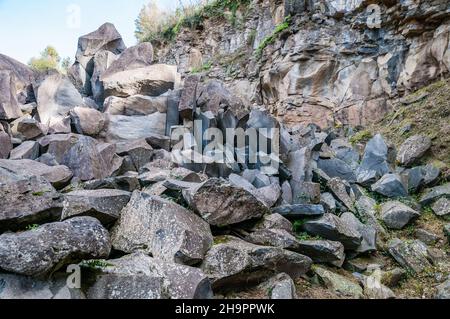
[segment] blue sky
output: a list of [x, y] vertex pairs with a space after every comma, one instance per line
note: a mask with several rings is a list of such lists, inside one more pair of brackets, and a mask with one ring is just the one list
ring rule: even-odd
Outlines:
[[[70, 56], [73, 60], [76, 52], [77, 42], [79, 36], [93, 31], [106, 22], [114, 23], [116, 27], [123, 37], [127, 46], [133, 46], [136, 42], [134, 35], [135, 26], [134, 21], [143, 5], [147, 4], [149, 0], [21, 0], [0, 0], [0, 52], [16, 59], [23, 63], [27, 63], [31, 57], [36, 56], [48, 45], [54, 46], [62, 57]], [[162, 8], [170, 9], [176, 7], [178, 0], [157, 0], [158, 4]]]

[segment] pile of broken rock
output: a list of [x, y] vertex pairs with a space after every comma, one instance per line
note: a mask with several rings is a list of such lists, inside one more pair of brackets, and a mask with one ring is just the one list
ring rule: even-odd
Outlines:
[[[0, 298], [211, 298], [256, 286], [266, 290], [270, 298], [296, 298], [295, 282], [300, 278], [318, 278], [331, 290], [346, 297], [395, 298], [385, 278], [400, 277], [405, 271], [419, 273], [443, 260], [430, 253], [425, 240], [431, 235], [422, 233], [424, 239], [408, 242], [388, 238], [388, 230], [404, 228], [420, 216], [420, 206], [431, 206], [438, 216], [450, 215], [450, 185], [443, 183], [439, 169], [429, 165], [412, 167], [432, 145], [429, 139], [419, 136], [409, 138], [397, 153], [378, 134], [369, 141], [362, 152], [352, 146], [345, 133], [320, 130], [315, 124], [286, 130], [266, 111], [248, 109], [218, 81], [203, 82], [200, 76], [189, 76], [183, 84], [175, 66], [153, 64], [153, 49], [147, 42], [127, 49], [113, 25], [105, 24], [96, 31], [79, 39], [76, 61], [67, 77], [56, 73], [38, 74], [6, 56], [0, 55], [0, 167]], [[170, 132], [176, 126], [190, 127], [198, 116], [209, 128], [279, 128], [281, 132], [280, 172], [269, 177], [257, 166], [214, 164], [182, 167], [173, 163], [170, 151], [177, 141], [171, 141]], [[369, 255], [381, 249], [387, 251], [402, 268], [387, 270], [380, 267], [358, 268], [355, 258]], [[78, 264], [82, 271], [81, 288], [66, 286], [66, 266]], [[404, 198], [430, 187], [415, 207], [404, 203]], [[355, 281], [339, 275], [327, 267], [354, 269]], [[437, 297], [448, 298], [450, 283], [444, 279]], [[384, 198], [382, 206], [374, 199]]]

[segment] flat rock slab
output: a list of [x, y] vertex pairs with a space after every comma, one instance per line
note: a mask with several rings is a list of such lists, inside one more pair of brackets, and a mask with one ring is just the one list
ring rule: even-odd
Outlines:
[[152, 196], [135, 190], [128, 204], [123, 210], [118, 221], [112, 231], [112, 242], [115, 249], [126, 253], [141, 252], [152, 254], [155, 258], [182, 264], [194, 264], [202, 260], [207, 250], [211, 247], [213, 240], [209, 225], [198, 216], [173, 202], [156, 196]]
[[6, 271], [22, 275], [31, 276], [42, 276], [47, 275], [65, 265], [71, 263], [76, 263], [84, 259], [89, 259], [108, 258], [111, 247], [108, 231], [102, 226], [98, 220], [90, 217], [78, 217], [66, 221], [46, 224], [36, 229], [20, 233], [7, 233], [0, 236], [0, 269]]
[[131, 193], [125, 191], [110, 189], [100, 189], [96, 190], [84, 190], [74, 191], [64, 195], [64, 199], [62, 217], [63, 220], [77, 216], [89, 216], [97, 218], [104, 225], [108, 225], [116, 221], [119, 217], [122, 210], [127, 204], [131, 197]]

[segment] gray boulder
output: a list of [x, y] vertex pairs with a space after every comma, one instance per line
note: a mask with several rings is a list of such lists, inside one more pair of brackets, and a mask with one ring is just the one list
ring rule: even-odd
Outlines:
[[153, 48], [150, 42], [144, 42], [132, 47], [128, 48], [114, 61], [112, 63], [102, 75], [104, 77], [123, 71], [136, 69], [148, 66], [152, 64], [153, 60]]
[[106, 157], [103, 157], [97, 146], [97, 141], [90, 137], [82, 135], [72, 134], [62, 134], [60, 135], [50, 135], [40, 139], [39, 142], [41, 146], [47, 149], [47, 153], [53, 156], [58, 164], [67, 166], [72, 170], [74, 177], [82, 181], [85, 181], [95, 179], [100, 179], [108, 176], [113, 165], [112, 156], [107, 162]]
[[324, 216], [316, 220], [308, 221], [303, 225], [303, 229], [310, 234], [314, 236], [319, 236], [326, 239], [334, 241], [338, 241], [342, 243], [347, 250], [356, 250], [360, 246], [362, 241], [362, 237], [358, 230], [351, 225], [345, 222], [338, 217], [334, 215], [330, 214], [325, 214]]
[[382, 136], [378, 134], [367, 143], [366, 147], [361, 164], [357, 170], [356, 174], [357, 176], [357, 182], [365, 186], [368, 186], [374, 183], [384, 175], [389, 173], [388, 156], [388, 147]]
[[408, 192], [400, 177], [396, 174], [385, 174], [379, 181], [372, 185], [372, 191], [376, 192], [389, 198], [404, 197], [408, 196]]
[[285, 230], [281, 229], [262, 229], [254, 232], [245, 237], [246, 241], [257, 245], [268, 246], [279, 247], [290, 250], [297, 251], [298, 247], [298, 242], [295, 236]]
[[450, 215], [450, 199], [446, 198], [439, 198], [432, 206], [433, 212], [438, 216], [446, 216]]
[[[35, 72], [29, 67], [5, 55], [0, 54], [0, 71], [6, 71], [10, 72], [9, 77], [14, 79], [14, 86], [16, 91], [17, 97], [17, 101], [22, 104], [33, 102], [35, 97], [33, 92], [32, 83], [35, 79]], [[0, 96], [6, 97], [6, 102], [9, 97], [6, 95], [0, 94]]]
[[98, 51], [103, 50], [107, 50], [115, 54], [121, 54], [126, 48], [121, 36], [117, 31], [113, 24], [109, 23], [105, 23], [96, 30], [88, 34], [81, 36], [78, 41], [78, 49], [76, 55], [76, 60], [88, 73], [92, 75], [94, 65], [93, 64], [93, 58]]
[[392, 257], [403, 267], [409, 271], [416, 273], [420, 273], [424, 271], [433, 265], [430, 262], [430, 256], [428, 252], [428, 247], [422, 242], [418, 240], [408, 241], [403, 241], [397, 238], [392, 240], [388, 244], [388, 250]]
[[96, 110], [91, 108], [81, 107], [76, 107], [70, 111], [70, 115], [73, 127], [75, 128], [75, 132], [79, 134], [91, 136], [96, 136], [100, 134], [103, 130], [106, 124], [106, 119], [104, 115], [100, 112]]
[[437, 291], [435, 297], [435, 299], [450, 299], [450, 278], [443, 283], [437, 287]]
[[409, 166], [413, 164], [423, 156], [430, 148], [432, 144], [431, 139], [428, 137], [420, 135], [416, 135], [407, 139], [400, 147], [397, 156], [397, 161], [402, 165]]
[[[13, 148], [13, 145], [11, 141], [11, 137], [5, 132], [0, 129], [0, 159], [8, 158]], [[1, 123], [0, 125], [1, 127]]]
[[183, 264], [194, 264], [202, 260], [206, 252], [212, 244], [213, 238], [208, 224], [193, 213], [171, 201], [158, 197], [135, 191], [132, 196], [130, 201], [121, 213], [118, 221], [111, 232], [113, 248], [127, 253], [142, 252], [150, 254], [154, 257], [165, 261]]
[[11, 120], [16, 119], [22, 116], [22, 112], [19, 106], [17, 99], [17, 93], [15, 83], [15, 78], [14, 74], [10, 71], [0, 69], [0, 120]]
[[375, 252], [377, 249], [376, 245], [377, 237], [377, 232], [375, 228], [371, 226], [363, 224], [353, 213], [348, 212], [341, 215], [341, 220], [352, 228], [357, 230], [362, 236], [362, 240], [360, 246], [356, 250], [357, 253], [368, 253]]
[[26, 159], [22, 160], [0, 160], [0, 167], [16, 174], [21, 175], [41, 176], [51, 183], [53, 186], [58, 188], [66, 185], [70, 181], [72, 177], [72, 173], [70, 169], [63, 165], [54, 166], [50, 166], [31, 160]]
[[[88, 291], [100, 293], [96, 296], [102, 297], [102, 293], [108, 286], [106, 285], [108, 281], [118, 288], [118, 290], [123, 297], [133, 299], [137, 296], [150, 297], [158, 297], [170, 299], [211, 299], [213, 295], [210, 282], [203, 272], [199, 269], [187, 266], [166, 262], [140, 253], [136, 253], [117, 259], [104, 261], [105, 265], [100, 267], [96, 266], [86, 268], [86, 274], [90, 282], [94, 283]], [[123, 276], [126, 276], [131, 279], [137, 289], [133, 291], [124, 281]], [[142, 285], [138, 283], [139, 278], [145, 279], [146, 284]], [[108, 279], [102, 282], [101, 278], [106, 275]], [[155, 285], [158, 281], [155, 279], [160, 279], [161, 285]]]
[[272, 277], [268, 280], [257, 287], [260, 289], [268, 292], [268, 298], [273, 299], [286, 300], [297, 299], [296, 289], [295, 284], [291, 277], [286, 274], [282, 273]]
[[330, 190], [333, 195], [341, 202], [345, 205], [345, 207], [351, 211], [354, 211], [354, 207], [355, 201], [356, 199], [352, 189], [349, 183], [341, 179], [336, 177], [331, 179], [327, 182], [327, 186]]
[[125, 97], [136, 95], [160, 96], [170, 90], [177, 89], [181, 81], [181, 77], [179, 73], [177, 73], [177, 67], [163, 64], [155, 64], [136, 69], [107, 74], [101, 77], [101, 81], [103, 82], [105, 98], [110, 96]]
[[116, 145], [116, 153], [121, 156], [130, 156], [131, 159], [135, 168], [139, 171], [147, 164], [152, 160], [153, 148], [147, 143], [145, 139], [138, 140], [118, 143]]
[[242, 188], [236, 187], [222, 180], [216, 178], [212, 178], [193, 189], [183, 191], [183, 196], [193, 209], [204, 219], [210, 224], [216, 226], [224, 226], [239, 223], [250, 219], [262, 217], [264, 214], [269, 212], [267, 206], [253, 195]]
[[67, 78], [60, 74], [56, 73], [49, 76], [41, 83], [37, 89], [37, 106], [40, 122], [48, 127], [50, 133], [71, 133], [69, 111], [78, 106], [82, 106], [84, 103], [81, 95], [74, 86]]
[[95, 300], [142, 300], [165, 299], [163, 288], [163, 279], [164, 278], [138, 274], [133, 275], [123, 274], [105, 274], [97, 277], [95, 282], [87, 291], [87, 298]]
[[356, 182], [356, 177], [353, 170], [351, 166], [350, 166], [344, 161], [337, 158], [333, 158], [331, 159], [319, 159], [317, 164], [319, 169], [326, 173], [331, 178], [337, 177], [352, 183]]
[[[12, 160], [18, 160], [25, 159], [34, 160], [38, 158], [40, 153], [39, 145], [37, 142], [33, 141], [25, 141], [23, 143], [11, 150], [10, 157], [8, 157]], [[2, 133], [0, 131], [0, 142], [1, 140], [1, 135]]]
[[134, 95], [126, 98], [111, 96], [106, 99], [104, 103], [104, 112], [112, 115], [141, 116], [150, 115], [157, 112], [162, 113], [167, 113], [167, 106], [168, 96], [164, 95], [155, 97], [150, 96], [138, 95]]
[[341, 275], [335, 273], [323, 267], [319, 266], [314, 266], [313, 269], [314, 273], [318, 276], [320, 280], [327, 288], [332, 290], [339, 295], [342, 296], [355, 299], [362, 299], [364, 296], [363, 290], [359, 284]]
[[123, 208], [126, 206], [130, 199], [131, 193], [124, 191], [109, 189], [98, 189], [96, 190], [80, 190], [71, 192], [64, 195], [64, 199], [62, 216], [62, 220], [78, 216], [89, 216], [97, 218], [103, 225], [109, 225], [118, 219]]
[[111, 249], [110, 241], [108, 231], [102, 227], [99, 221], [90, 217], [78, 217], [67, 221], [48, 224], [43, 225], [36, 229], [20, 233], [7, 233], [0, 236], [0, 269], [6, 271], [22, 275], [33, 276], [42, 276], [47, 275], [67, 264], [79, 262], [84, 259], [96, 259], [108, 257]]
[[60, 218], [62, 206], [60, 196], [49, 182], [42, 177], [25, 175], [12, 172], [8, 169], [0, 168], [0, 196], [3, 200], [0, 203], [0, 232], [8, 230], [16, 230], [31, 224], [55, 220]]
[[36, 120], [32, 118], [28, 118], [26, 117], [17, 120], [17, 132], [20, 137], [26, 140], [32, 140], [47, 134], [48, 130], [47, 127]]
[[384, 223], [388, 228], [393, 229], [402, 229], [412, 221], [420, 217], [420, 213], [402, 203], [398, 201], [391, 201], [384, 203], [381, 207], [381, 217]]
[[289, 233], [293, 235], [293, 226], [291, 222], [287, 219], [281, 215], [279, 214], [273, 213], [275, 214], [271, 214], [263, 216], [262, 219], [257, 222], [251, 229], [253, 231], [269, 229], [277, 229], [284, 230]]
[[154, 136], [155, 134], [163, 136], [165, 135], [166, 114], [157, 112], [150, 115], [144, 116], [133, 116], [111, 115], [108, 116], [108, 122], [106, 136], [106, 140], [109, 142], [121, 142], [148, 138]]
[[79, 299], [84, 299], [86, 298], [83, 292], [79, 289], [72, 289], [67, 287], [66, 276], [58, 274], [54, 278], [47, 280], [38, 279], [30, 277], [11, 274], [0, 274], [0, 281], [2, 288], [0, 291], [0, 300], [33, 300], [37, 299], [41, 300], [58, 299], [56, 300]]
[[214, 239], [217, 243], [208, 252], [201, 266], [201, 268], [204, 272], [211, 280], [215, 291], [224, 291], [247, 285], [256, 284], [276, 273], [283, 272], [296, 279], [305, 274], [310, 268], [312, 263], [311, 259], [305, 256], [279, 248], [275, 247], [260, 246], [252, 244], [231, 236], [224, 236]]
[[297, 246], [296, 251], [311, 258], [315, 263], [328, 263], [337, 267], [342, 267], [345, 259], [344, 247], [341, 243], [336, 241], [320, 240], [300, 240]]
[[448, 183], [443, 185], [434, 187], [427, 191], [426, 194], [421, 197], [420, 202], [421, 206], [426, 206], [431, 204], [437, 200], [441, 198], [450, 198], [450, 183]]
[[316, 217], [321, 216], [325, 214], [325, 210], [322, 205], [302, 204], [295, 204], [291, 205], [286, 205], [275, 207], [271, 212], [279, 214], [289, 219], [299, 219], [307, 217]]

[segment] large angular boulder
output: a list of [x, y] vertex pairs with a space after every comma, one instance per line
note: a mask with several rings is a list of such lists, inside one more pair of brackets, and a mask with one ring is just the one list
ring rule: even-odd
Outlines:
[[130, 199], [131, 193], [125, 191], [110, 189], [99, 189], [95, 190], [80, 190], [71, 192], [64, 195], [64, 199], [62, 216], [62, 220], [78, 216], [89, 216], [97, 218], [104, 225], [108, 225], [114, 222], [118, 219], [123, 208], [126, 206]]
[[388, 163], [388, 147], [382, 136], [378, 134], [370, 140], [367, 144], [361, 164], [358, 168], [356, 173], [357, 177], [357, 182], [365, 186], [370, 185], [374, 183], [384, 175], [388, 173], [390, 169]]
[[315, 220], [307, 221], [303, 226], [304, 230], [310, 234], [314, 236], [319, 236], [326, 239], [334, 241], [338, 241], [342, 243], [347, 250], [356, 250], [361, 244], [362, 240], [362, 236], [355, 227], [349, 224], [344, 221], [337, 216], [330, 214], [326, 214], [319, 219]]
[[224, 83], [218, 80], [209, 80], [208, 82], [198, 85], [197, 90], [197, 106], [203, 113], [210, 111], [215, 116], [219, 115], [220, 111], [230, 109], [235, 117], [239, 120], [249, 113], [248, 112], [240, 99], [234, 95], [226, 88]]
[[22, 138], [28, 140], [36, 139], [37, 138], [47, 134], [48, 132], [48, 128], [43, 124], [32, 118], [28, 118], [27, 117], [17, 120], [17, 132], [21, 139]]
[[438, 200], [441, 198], [450, 198], [450, 183], [434, 187], [429, 190], [422, 196], [420, 200], [420, 204], [423, 206], [429, 205]]
[[344, 246], [340, 242], [324, 240], [302, 240], [298, 242], [297, 247], [295, 251], [309, 257], [316, 263], [328, 263], [337, 267], [342, 267], [345, 259]]
[[84, 103], [81, 95], [69, 80], [69, 79], [58, 73], [47, 76], [37, 89], [37, 95], [38, 111], [40, 122], [48, 127], [50, 133], [71, 133], [69, 111], [78, 106], [82, 106]]
[[104, 114], [94, 109], [85, 107], [76, 107], [70, 111], [71, 121], [76, 133], [84, 135], [92, 136], [96, 136], [100, 134], [104, 128], [106, 124], [106, 118]]
[[8, 230], [16, 230], [32, 224], [55, 220], [59, 219], [62, 207], [60, 196], [49, 182], [42, 177], [19, 174], [4, 168], [0, 168], [0, 198], [4, 199], [0, 203], [0, 232]]
[[389, 198], [404, 197], [408, 196], [408, 192], [399, 175], [395, 174], [386, 174], [378, 181], [372, 185], [372, 191], [376, 192]]
[[231, 185], [222, 180], [216, 178], [212, 178], [196, 187], [182, 192], [184, 197], [193, 209], [204, 219], [210, 224], [216, 226], [224, 226], [239, 223], [251, 219], [258, 218], [269, 212], [267, 207], [258, 199], [246, 190]]
[[90, 79], [91, 83], [92, 96], [95, 102], [102, 104], [104, 100], [104, 89], [103, 84], [100, 80], [100, 76], [107, 70], [118, 57], [118, 56], [111, 52], [107, 50], [99, 50], [95, 55], [93, 59], [94, 68]]
[[121, 54], [126, 48], [121, 36], [118, 32], [113, 24], [109, 23], [105, 23], [95, 31], [80, 37], [78, 41], [78, 47], [76, 55], [76, 60], [88, 73], [92, 74], [93, 68], [93, 58], [98, 51], [102, 50], [107, 50], [115, 54]]
[[295, 236], [285, 230], [281, 229], [263, 229], [253, 232], [244, 238], [245, 240], [251, 243], [264, 246], [268, 246], [279, 247], [290, 250], [296, 251], [298, 247], [298, 241]]
[[386, 226], [391, 229], [398, 229], [396, 230], [402, 229], [411, 222], [415, 219], [420, 218], [420, 213], [411, 208], [404, 204], [398, 201], [390, 201], [385, 203], [381, 207], [381, 218]]
[[108, 231], [102, 226], [98, 220], [90, 217], [77, 217], [64, 222], [59, 222], [43, 225], [36, 229], [20, 233], [7, 233], [0, 236], [0, 269], [6, 271], [22, 275], [31, 276], [45, 276], [67, 264], [76, 263], [84, 259], [91, 259], [108, 258], [111, 247]]
[[283, 272], [296, 279], [305, 274], [310, 269], [312, 262], [310, 258], [299, 254], [275, 247], [260, 246], [252, 244], [231, 236], [223, 236], [215, 239], [216, 243], [208, 252], [201, 266], [201, 268], [204, 272], [212, 281], [213, 289], [219, 291], [233, 289], [240, 287], [244, 288], [247, 285], [256, 284], [276, 273]]
[[164, 261], [186, 264], [194, 264], [202, 260], [206, 252], [212, 244], [213, 239], [209, 225], [195, 214], [171, 201], [144, 193], [135, 190], [130, 201], [121, 213], [118, 221], [112, 231], [112, 242], [115, 249], [128, 253], [139, 252], [144, 252]]
[[19, 175], [25, 174], [26, 175], [36, 176], [40, 176], [44, 178], [57, 188], [66, 185], [71, 179], [73, 174], [69, 168], [63, 165], [53, 166], [49, 166], [32, 160], [24, 159], [22, 160], [0, 160], [0, 168], [2, 168]]
[[126, 98], [122, 98], [113, 96], [108, 97], [105, 101], [103, 111], [106, 113], [113, 115], [140, 116], [150, 115], [157, 112], [162, 113], [166, 113], [167, 109], [168, 95], [156, 96], [156, 97], [141, 95], [134, 95]]
[[163, 278], [138, 274], [134, 275], [124, 274], [105, 274], [97, 277], [95, 283], [88, 288], [86, 293], [88, 299], [97, 300], [143, 300], [166, 299], [163, 292]]
[[333, 178], [337, 177], [352, 183], [356, 182], [356, 177], [353, 168], [344, 161], [337, 158], [333, 158], [331, 159], [319, 159], [318, 164], [317, 162], [318, 167], [330, 177]]
[[345, 207], [351, 211], [354, 211], [355, 197], [354, 193], [349, 183], [339, 178], [336, 177], [331, 179], [327, 182], [327, 186], [335, 197], [342, 203], [343, 203]]
[[[169, 299], [211, 299], [213, 295], [210, 282], [203, 272], [199, 269], [183, 265], [166, 262], [159, 259], [153, 258], [141, 253], [135, 253], [121, 258], [104, 261], [105, 266], [99, 267], [87, 267], [86, 269], [88, 292], [88, 297], [98, 298], [102, 299], [109, 296], [110, 287], [113, 286], [117, 288], [117, 292], [126, 299], [134, 299], [138, 296]], [[125, 275], [136, 289], [132, 291], [127, 283], [122, 279]], [[143, 280], [145, 284], [138, 284], [139, 279]], [[160, 281], [160, 285], [156, 284]]]
[[319, 266], [314, 266], [313, 269], [314, 273], [318, 276], [321, 282], [328, 288], [332, 290], [339, 295], [356, 299], [362, 299], [364, 296], [363, 289], [359, 285], [359, 284], [343, 276], [333, 272], [323, 267]]
[[[14, 160], [18, 160], [25, 159], [34, 160], [38, 158], [40, 153], [39, 145], [37, 142], [33, 141], [25, 141], [23, 143], [11, 150], [9, 159]], [[0, 133], [0, 145], [1, 143], [1, 131]], [[1, 159], [1, 154], [0, 157]]]
[[388, 250], [392, 257], [403, 267], [407, 270], [416, 273], [420, 273], [424, 271], [428, 268], [432, 266], [431, 259], [428, 251], [428, 247], [424, 243], [419, 240], [407, 241], [403, 241], [396, 238], [389, 241], [388, 246]]
[[133, 116], [113, 115], [109, 115], [106, 136], [106, 140], [110, 142], [119, 142], [142, 139], [149, 138], [155, 135], [165, 136], [166, 120], [166, 114], [157, 112], [150, 115], [144, 116]]
[[136, 69], [148, 66], [152, 64], [154, 55], [152, 45], [148, 42], [144, 42], [132, 47], [128, 48], [122, 53], [120, 55], [106, 70], [102, 75], [104, 77], [123, 71]]
[[431, 139], [428, 137], [420, 135], [414, 135], [406, 140], [400, 147], [397, 156], [397, 161], [402, 165], [409, 166], [413, 164], [423, 156], [430, 148], [432, 144]]
[[[10, 153], [13, 148], [13, 144], [12, 144], [10, 135], [8, 134], [0, 128], [0, 159], [4, 159], [9, 157]], [[1, 123], [0, 126], [1, 128]]]
[[16, 119], [22, 116], [22, 112], [19, 106], [16, 95], [17, 95], [15, 84], [15, 78], [12, 72], [4, 70], [4, 71], [0, 70], [0, 120], [9, 120]]
[[83, 299], [87, 299], [81, 289], [67, 287], [67, 274], [57, 274], [53, 279], [39, 279], [25, 276], [10, 274], [0, 274], [0, 283], [2, 283], [2, 288], [0, 291], [0, 300], [50, 300], [48, 299], [64, 300], [75, 299], [73, 300]]
[[177, 67], [163, 64], [156, 64], [132, 70], [126, 70], [115, 73], [108, 74], [101, 77], [105, 92], [105, 98], [110, 96], [127, 97], [140, 94], [140, 95], [157, 96], [161, 95], [170, 90], [178, 89], [182, 77], [177, 72]]
[[50, 135], [40, 139], [39, 142], [42, 147], [47, 149], [47, 153], [53, 156], [58, 164], [67, 166], [72, 170], [74, 177], [82, 181], [105, 178], [105, 177], [109, 176], [111, 168], [113, 164], [112, 159], [108, 160], [101, 153], [97, 146], [97, 141], [90, 137], [82, 135], [72, 134], [62, 134], [58, 135]]
[[446, 198], [441, 198], [435, 202], [432, 206], [432, 209], [434, 213], [438, 216], [446, 216], [450, 215], [450, 199]]

